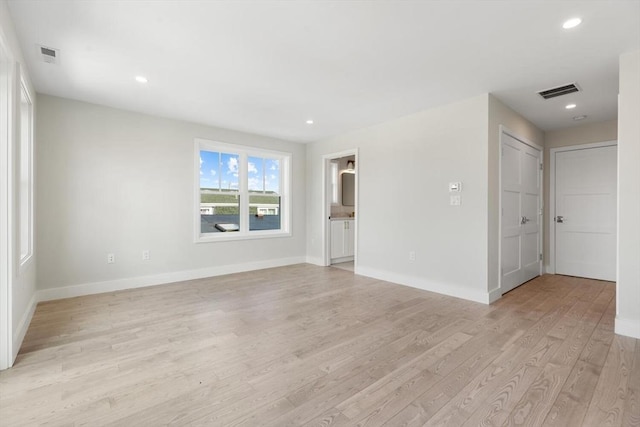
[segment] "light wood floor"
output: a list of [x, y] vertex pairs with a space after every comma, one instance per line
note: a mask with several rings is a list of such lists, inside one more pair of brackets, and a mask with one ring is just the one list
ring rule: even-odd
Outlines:
[[80, 425], [155, 426], [159, 425], [282, 426], [320, 425], [457, 426], [543, 425], [574, 426], [640, 425], [640, 341], [613, 335], [615, 287], [612, 283], [557, 276], [543, 276], [520, 287], [488, 306], [353, 275], [340, 269], [298, 265], [280, 268], [39, 304], [14, 368], [0, 373], [0, 426], [40, 425]]

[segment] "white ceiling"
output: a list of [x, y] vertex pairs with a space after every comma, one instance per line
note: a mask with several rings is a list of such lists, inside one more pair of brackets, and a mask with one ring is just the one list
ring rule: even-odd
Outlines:
[[[545, 130], [569, 127], [583, 122], [614, 119], [617, 115], [618, 57], [621, 53], [640, 49], [640, 0], [614, 1], [507, 0], [385, 1], [12, 1], [8, 3], [35, 88], [38, 92], [162, 116], [303, 142], [318, 140], [439, 105], [490, 92]], [[544, 102], [535, 91], [576, 81], [584, 91]], [[61, 49], [58, 66], [42, 62], [36, 44]], [[579, 15], [584, 23], [571, 31], [561, 28], [564, 19]], [[150, 81], [144, 86], [134, 80], [135, 75], [144, 75]], [[588, 114], [586, 121], [574, 122], [572, 116]], [[579, 105], [572, 111], [563, 108], [571, 101]], [[314, 125], [304, 123], [313, 118]]]

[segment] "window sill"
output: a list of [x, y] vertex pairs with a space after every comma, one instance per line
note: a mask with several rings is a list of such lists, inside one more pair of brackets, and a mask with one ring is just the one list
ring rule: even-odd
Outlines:
[[212, 235], [205, 234], [197, 236], [194, 243], [206, 243], [227, 241], [250, 240], [270, 238], [276, 238], [291, 237], [292, 233], [278, 230], [276, 231], [256, 231], [248, 233], [229, 232], [211, 233]]

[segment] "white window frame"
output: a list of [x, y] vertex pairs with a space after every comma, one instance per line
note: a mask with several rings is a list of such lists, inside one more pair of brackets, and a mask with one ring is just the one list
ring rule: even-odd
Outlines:
[[[195, 243], [200, 243], [267, 238], [291, 237], [291, 153], [283, 152], [196, 138], [194, 142], [194, 233]], [[240, 230], [232, 232], [208, 233], [201, 233], [200, 190], [200, 150], [233, 154], [237, 154], [239, 158], [239, 166], [238, 170], [240, 205], [239, 222]], [[249, 230], [249, 216], [248, 165], [248, 157], [260, 157], [280, 160], [280, 208], [281, 228], [277, 230]]]
[[[19, 181], [18, 199], [20, 216], [19, 214], [19, 237], [18, 242], [20, 259], [19, 264], [21, 268], [27, 264], [33, 256], [34, 238], [34, 158], [34, 109], [33, 98], [25, 81], [24, 77], [21, 72], [20, 81], [20, 112], [19, 117], [20, 123], [19, 127], [20, 131], [18, 155], [19, 155], [19, 173], [18, 177]], [[24, 116], [22, 110], [22, 95], [23, 93], [28, 104], [27, 118], [28, 122], [26, 126], [27, 136], [25, 140], [23, 133], [25, 127], [23, 122]], [[25, 178], [24, 174], [26, 174], [26, 190], [23, 182]], [[23, 207], [26, 202], [26, 212], [24, 212]]]

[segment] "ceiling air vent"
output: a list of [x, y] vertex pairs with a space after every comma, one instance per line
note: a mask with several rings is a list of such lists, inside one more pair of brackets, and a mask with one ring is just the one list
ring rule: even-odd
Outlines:
[[57, 64], [59, 59], [59, 49], [52, 48], [38, 45], [37, 47], [39, 53], [44, 63]]
[[574, 83], [565, 85], [540, 91], [538, 93], [541, 97], [545, 99], [549, 99], [561, 96], [580, 91], [579, 87]]

